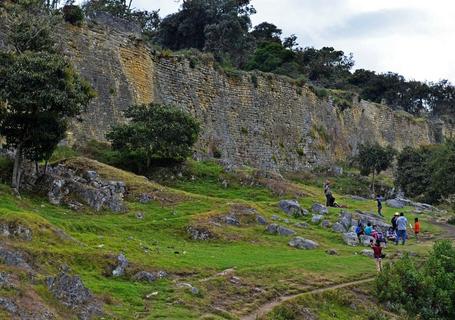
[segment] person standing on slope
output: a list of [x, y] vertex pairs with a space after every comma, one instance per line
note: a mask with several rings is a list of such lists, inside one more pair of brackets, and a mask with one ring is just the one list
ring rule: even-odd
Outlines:
[[408, 222], [407, 218], [405, 217], [403, 212], [401, 212], [399, 217], [396, 219], [397, 231], [397, 237], [395, 243], [397, 246], [401, 237], [402, 241], [403, 246], [404, 245], [407, 237], [407, 233], [406, 233]]
[[326, 206], [328, 207], [332, 207], [334, 206], [334, 202], [335, 200], [330, 189], [330, 182], [328, 179], [324, 184], [324, 192], [326, 199]]
[[396, 212], [391, 220], [392, 228], [393, 230], [392, 231], [396, 233], [397, 229], [397, 225], [396, 220], [398, 219], [399, 215], [399, 214], [400, 213]]
[[375, 262], [376, 260], [377, 271], [380, 272], [382, 271], [382, 259], [384, 256], [382, 253], [382, 247], [380, 241], [378, 240], [375, 241], [375, 243], [372, 239], [370, 242], [371, 249], [372, 247], [374, 255]]
[[382, 202], [384, 199], [381, 195], [377, 195], [376, 199], [377, 203], [378, 215], [382, 217], [383, 217], [382, 212]]

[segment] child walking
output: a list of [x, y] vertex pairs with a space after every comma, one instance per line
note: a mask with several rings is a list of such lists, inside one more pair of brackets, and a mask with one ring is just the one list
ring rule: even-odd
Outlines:
[[382, 247], [380, 241], [378, 240], [377, 239], [375, 243], [372, 239], [370, 242], [370, 243], [372, 250], [373, 248], [374, 258], [376, 262], [377, 271], [380, 272], [382, 271], [382, 260], [383, 256], [382, 251]]
[[420, 228], [420, 223], [418, 218], [415, 218], [414, 227], [414, 232], [416, 240], [417, 241], [419, 240], [418, 237], [419, 234], [421, 229]]

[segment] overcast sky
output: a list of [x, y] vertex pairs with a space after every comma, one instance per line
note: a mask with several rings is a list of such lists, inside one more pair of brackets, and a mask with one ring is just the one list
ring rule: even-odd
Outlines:
[[[284, 0], [251, 0], [258, 13], [252, 17], [254, 25], [264, 21], [273, 23], [282, 29], [285, 36], [294, 33], [298, 36], [300, 46], [313, 46], [318, 48], [324, 46], [332, 46], [347, 53], [353, 52], [357, 68], [366, 68], [382, 72], [391, 71], [400, 73], [411, 79], [436, 81], [445, 77], [455, 83], [455, 1], [450, 0]], [[179, 0], [133, 0], [134, 7], [149, 9], [161, 8], [161, 16], [177, 11], [180, 5]]]

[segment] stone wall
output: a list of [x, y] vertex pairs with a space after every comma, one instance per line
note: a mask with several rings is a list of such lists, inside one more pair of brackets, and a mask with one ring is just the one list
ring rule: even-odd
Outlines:
[[70, 142], [83, 142], [89, 139], [104, 139], [105, 134], [113, 124], [125, 121], [121, 114], [130, 104], [139, 103], [158, 102], [178, 105], [199, 119], [204, 127], [196, 148], [198, 157], [220, 155], [227, 163], [235, 165], [245, 164], [271, 170], [294, 171], [344, 160], [356, 153], [359, 143], [367, 141], [377, 141], [384, 145], [390, 144], [399, 150], [408, 145], [414, 146], [438, 142], [441, 136], [453, 134], [454, 130], [447, 127], [444, 123], [435, 125], [430, 121], [415, 118], [403, 112], [395, 112], [384, 106], [363, 101], [355, 102], [352, 108], [342, 111], [333, 104], [330, 98], [320, 99], [306, 86], [301, 87], [288, 79], [271, 74], [238, 72], [228, 73], [218, 69], [210, 58], [204, 57], [197, 59], [156, 52], [144, 44], [135, 32], [129, 32], [121, 22], [111, 21], [102, 23], [94, 18], [85, 27], [61, 26], [62, 45], [82, 75], [91, 82], [98, 94], [84, 116], [84, 122], [74, 124], [68, 138]]

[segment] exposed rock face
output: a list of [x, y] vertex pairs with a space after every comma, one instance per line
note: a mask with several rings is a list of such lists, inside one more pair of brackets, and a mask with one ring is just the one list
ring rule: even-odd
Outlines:
[[124, 182], [120, 181], [106, 181], [100, 178], [96, 172], [92, 171], [87, 171], [79, 175], [73, 170], [61, 164], [48, 169], [48, 173], [43, 180], [39, 183], [39, 187], [43, 190], [48, 190], [47, 194], [50, 203], [57, 205], [65, 204], [79, 209], [83, 205], [77, 202], [80, 201], [91, 208], [97, 211], [104, 209], [110, 210], [114, 212], [124, 212], [126, 208], [123, 201], [124, 196], [126, 193], [126, 186]]
[[398, 150], [408, 145], [415, 146], [437, 142], [440, 136], [449, 136], [452, 129], [448, 125], [436, 126], [428, 121], [417, 121], [408, 114], [395, 112], [384, 106], [354, 99], [352, 108], [340, 111], [330, 98], [320, 99], [307, 87], [299, 85], [276, 75], [257, 73], [227, 73], [215, 68], [213, 59], [203, 58], [195, 63], [181, 56], [166, 57], [147, 47], [136, 33], [137, 29], [120, 20], [101, 15], [93, 18], [87, 27], [73, 28], [69, 25], [62, 25], [58, 31], [65, 51], [78, 70], [92, 85], [98, 94], [89, 107], [82, 123], [75, 122], [67, 140], [86, 141], [95, 138], [104, 141], [106, 132], [115, 124], [124, 122], [122, 111], [132, 104], [155, 102], [174, 104], [183, 107], [202, 122], [203, 128], [197, 147], [198, 153], [201, 157], [220, 152], [223, 159], [234, 165], [248, 164], [268, 170], [296, 171], [317, 165], [342, 160], [356, 152], [359, 144], [368, 141], [376, 141], [382, 144], [390, 144]]
[[357, 246], [359, 245], [359, 241], [356, 233], [354, 232], [348, 232], [343, 234], [343, 239], [347, 245], [353, 246]]
[[84, 285], [80, 277], [68, 275], [64, 270], [56, 277], [48, 278], [47, 281], [48, 288], [54, 297], [56, 299], [66, 306], [72, 309], [77, 314], [79, 319], [84, 320], [89, 320], [103, 315], [102, 305], [98, 302], [92, 294]]
[[300, 249], [314, 249], [318, 247], [319, 246], [317, 242], [311, 240], [305, 239], [301, 237], [296, 237], [289, 242], [289, 246], [294, 247]]
[[321, 215], [313, 215], [311, 220], [313, 224], [314, 223], [316, 224], [320, 223], [323, 218], [323, 216]]
[[3, 246], [0, 246], [0, 263], [3, 263], [9, 266], [14, 266], [28, 271], [32, 271], [31, 267], [26, 261], [23, 254], [21, 252], [13, 250]]
[[32, 231], [28, 228], [20, 224], [16, 223], [14, 223], [0, 222], [0, 236], [6, 237], [9, 238], [17, 238], [26, 241], [31, 241], [32, 239]]
[[129, 263], [127, 259], [123, 253], [121, 253], [117, 258], [117, 264], [116, 268], [112, 271], [112, 275], [115, 277], [123, 276], [125, 272], [125, 270]]
[[300, 217], [306, 215], [308, 215], [308, 211], [304, 209], [301, 208], [299, 203], [295, 200], [281, 200], [279, 203], [279, 207], [287, 214], [296, 217]]
[[407, 205], [403, 202], [397, 199], [391, 199], [386, 201], [386, 204], [390, 207], [400, 209], [405, 207], [403, 206]]
[[137, 273], [131, 278], [135, 281], [148, 282], [150, 283], [163, 278], [167, 277], [167, 273], [163, 271], [155, 272], [151, 272], [141, 271]]
[[294, 233], [296, 232], [292, 230], [285, 227], [280, 226], [276, 224], [271, 224], [267, 226], [266, 231], [271, 234], [277, 234], [283, 236], [288, 236], [296, 234]]
[[204, 240], [202, 241], [213, 239], [215, 238], [215, 235], [209, 230], [206, 227], [202, 226], [188, 226], [186, 230], [192, 240]]
[[328, 208], [322, 204], [314, 203], [311, 209], [313, 213], [317, 214], [322, 215], [328, 214]]

